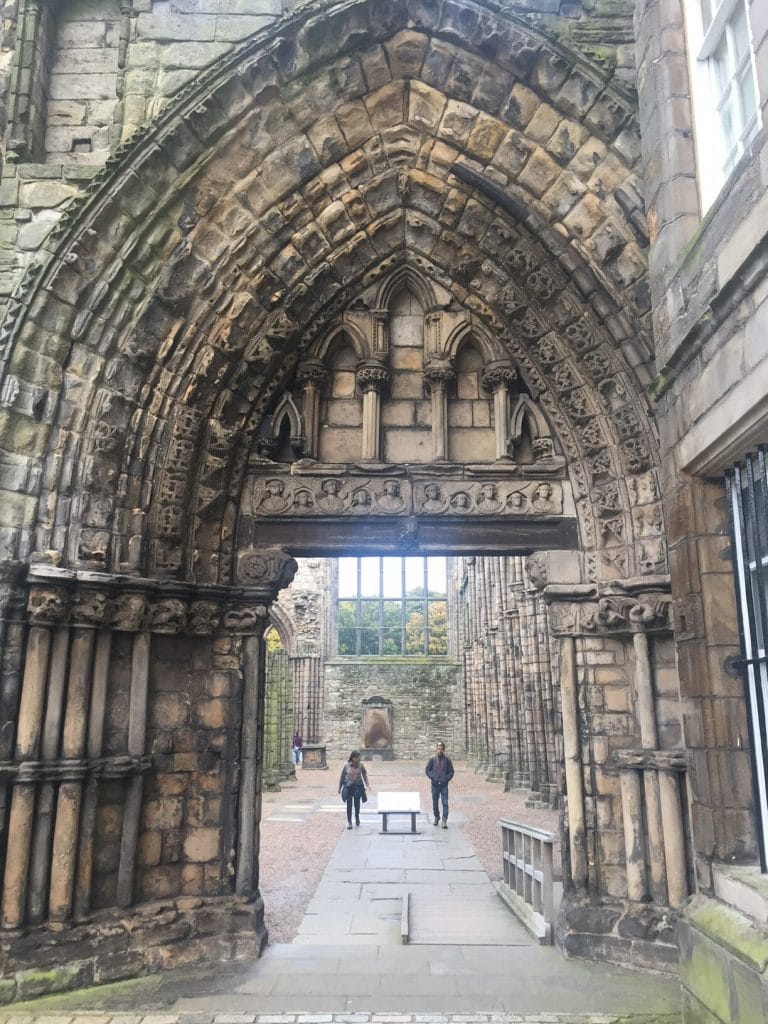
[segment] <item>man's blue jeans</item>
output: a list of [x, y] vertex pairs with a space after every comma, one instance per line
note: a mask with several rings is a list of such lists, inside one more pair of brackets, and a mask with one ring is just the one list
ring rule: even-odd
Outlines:
[[448, 783], [438, 783], [432, 782], [431, 786], [432, 792], [433, 813], [435, 818], [440, 817], [439, 808], [439, 804], [442, 803], [442, 818], [447, 821], [449, 808], [448, 799]]

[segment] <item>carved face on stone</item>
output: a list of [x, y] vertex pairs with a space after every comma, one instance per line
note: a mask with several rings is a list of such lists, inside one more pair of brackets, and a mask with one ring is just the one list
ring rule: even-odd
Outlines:
[[48, 591], [34, 590], [30, 595], [28, 606], [29, 614], [33, 621], [52, 622], [61, 622], [66, 614], [66, 606], [64, 594], [58, 591]]
[[544, 557], [541, 554], [537, 553], [528, 557], [526, 561], [526, 571], [531, 584], [538, 589], [543, 589], [547, 584], [547, 565]]

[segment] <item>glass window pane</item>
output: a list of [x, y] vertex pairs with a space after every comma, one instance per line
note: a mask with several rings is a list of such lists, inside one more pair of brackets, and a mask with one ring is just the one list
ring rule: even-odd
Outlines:
[[428, 642], [428, 654], [433, 655], [444, 655], [448, 653], [447, 648], [447, 603], [443, 601], [429, 601], [428, 622], [429, 631]]
[[429, 594], [435, 596], [447, 594], [447, 560], [443, 557], [431, 557], [427, 559], [428, 583]]
[[386, 597], [402, 597], [402, 559], [398, 557], [386, 557], [382, 559], [383, 567], [383, 581], [382, 594]]
[[380, 576], [380, 559], [377, 557], [366, 557], [360, 559], [361, 571], [361, 595], [369, 597], [379, 595], [381, 583]]
[[717, 101], [724, 93], [731, 79], [731, 69], [729, 63], [728, 56], [727, 39], [723, 37], [713, 52], [710, 59], [710, 63], [713, 79], [713, 87], [715, 95]]
[[390, 629], [397, 629], [401, 628], [402, 624], [403, 607], [402, 602], [398, 601], [384, 601], [382, 605], [383, 627]]
[[376, 601], [362, 601], [360, 605], [360, 624], [365, 627], [379, 629], [379, 603], [377, 599]]
[[699, 0], [701, 10], [702, 24], [705, 33], [711, 23], [712, 17], [713, 0]]
[[751, 64], [748, 64], [745, 68], [740, 77], [739, 86], [739, 94], [742, 108], [743, 126], [745, 129], [749, 125], [757, 110], [757, 101]]
[[356, 624], [356, 601], [343, 600], [338, 602], [338, 622], [340, 627], [354, 627]]
[[746, 17], [746, 11], [742, 2], [739, 2], [736, 6], [734, 13], [729, 22], [732, 34], [732, 42], [736, 59], [749, 52], [749, 34], [748, 25]]
[[362, 629], [360, 635], [360, 655], [379, 655], [379, 637], [380, 635], [378, 630]]
[[357, 596], [357, 558], [340, 558], [338, 561], [338, 584], [339, 588], [338, 593], [340, 598], [353, 597]]
[[338, 635], [338, 653], [343, 656], [356, 654], [355, 639], [356, 634], [354, 629], [340, 627]]
[[382, 654], [387, 655], [400, 655], [403, 653], [402, 644], [402, 631], [399, 629], [384, 629], [382, 635]]
[[413, 557], [405, 559], [405, 587], [407, 595], [415, 595], [424, 593], [424, 577], [425, 559], [421, 557], [417, 558]]

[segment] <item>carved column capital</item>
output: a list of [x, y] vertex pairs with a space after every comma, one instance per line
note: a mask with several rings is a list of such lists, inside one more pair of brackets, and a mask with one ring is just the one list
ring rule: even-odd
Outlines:
[[298, 568], [296, 560], [280, 548], [264, 548], [242, 552], [238, 558], [237, 574], [238, 582], [242, 585], [262, 592], [264, 601], [272, 601], [278, 591], [290, 584]]
[[423, 373], [423, 383], [424, 389], [427, 394], [431, 394], [438, 391], [445, 391], [449, 385], [456, 377], [455, 371], [448, 360], [438, 359], [433, 359], [428, 362], [424, 368]]
[[364, 394], [372, 391], [380, 394], [389, 386], [389, 372], [387, 368], [380, 363], [375, 361], [367, 361], [359, 364], [356, 370], [356, 381], [358, 386]]
[[72, 598], [71, 605], [71, 619], [73, 625], [94, 628], [100, 627], [109, 621], [110, 602], [109, 595], [100, 591], [84, 590], [75, 592]]
[[321, 360], [311, 359], [303, 362], [298, 368], [296, 378], [299, 384], [303, 387], [313, 387], [318, 391], [326, 384], [329, 375], [328, 370], [325, 365]]
[[67, 592], [64, 588], [54, 587], [33, 587], [30, 591], [27, 603], [27, 610], [30, 621], [37, 625], [55, 625], [63, 623], [67, 619], [69, 612], [69, 597]]
[[517, 370], [510, 360], [500, 360], [489, 363], [484, 369], [482, 375], [482, 388], [490, 393], [502, 388], [508, 389], [514, 385], [518, 378]]

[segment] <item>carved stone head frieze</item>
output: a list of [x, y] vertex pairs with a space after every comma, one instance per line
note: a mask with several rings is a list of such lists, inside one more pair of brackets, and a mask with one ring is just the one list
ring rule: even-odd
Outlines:
[[68, 594], [62, 589], [39, 588], [35, 587], [30, 591], [27, 607], [30, 619], [35, 624], [60, 624], [66, 619], [69, 609]]

